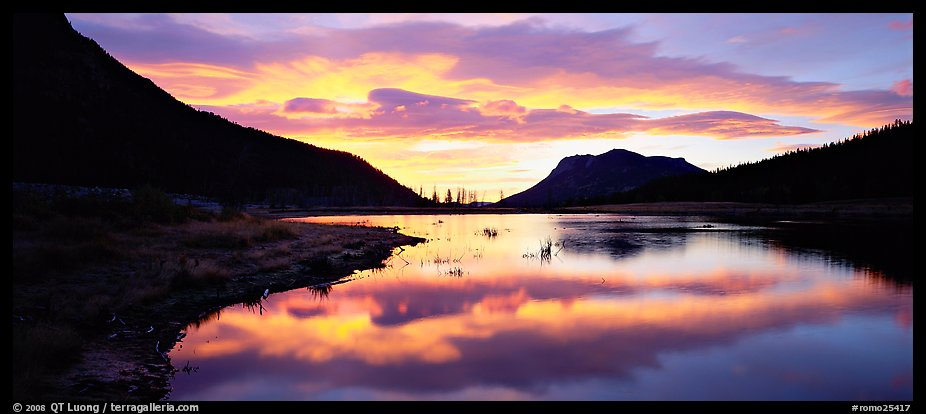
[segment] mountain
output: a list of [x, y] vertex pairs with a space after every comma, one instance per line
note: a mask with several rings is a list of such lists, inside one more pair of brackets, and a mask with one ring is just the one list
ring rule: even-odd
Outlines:
[[166, 191], [212, 196], [231, 203], [272, 200], [310, 205], [415, 205], [425, 202], [413, 192], [360, 158], [347, 152], [325, 149], [236, 124], [214, 114], [198, 110], [179, 101], [147, 79], [131, 71], [101, 48], [97, 43], [75, 31], [64, 15], [13, 14], [13, 181], [131, 188], [150, 184]]
[[657, 178], [695, 173], [704, 173], [704, 170], [687, 162], [682, 158], [673, 158], [661, 156], [645, 156], [622, 149], [615, 149], [599, 155], [577, 155], [564, 158], [548, 176], [531, 188], [500, 201], [497, 205], [509, 207], [551, 207], [582, 202], [591, 198], [607, 196], [611, 194], [630, 190]]
[[793, 151], [760, 161], [743, 164], [707, 174], [673, 177], [653, 181], [632, 191], [583, 201], [585, 205], [615, 203], [664, 201], [726, 201], [779, 203], [783, 204], [870, 198], [913, 197], [914, 129], [912, 121], [899, 121], [873, 129], [844, 140], [827, 144], [822, 147]]

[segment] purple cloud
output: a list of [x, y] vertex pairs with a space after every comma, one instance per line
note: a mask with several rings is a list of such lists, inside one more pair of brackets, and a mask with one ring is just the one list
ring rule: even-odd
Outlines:
[[739, 112], [729, 111], [711, 111], [644, 121], [648, 128], [663, 133], [676, 133], [681, 135], [688, 134], [713, 136], [725, 139], [731, 139], [747, 137], [793, 135], [820, 132], [814, 129], [795, 126], [782, 126], [777, 121]]
[[157, 63], [184, 62], [194, 62], [227, 65], [240, 68], [249, 68], [260, 50], [266, 46], [242, 36], [216, 34], [191, 25], [176, 23], [170, 16], [162, 14], [144, 14], [133, 18], [130, 25], [113, 26], [91, 21], [81, 21], [78, 31], [98, 41], [113, 55], [132, 62]]
[[[233, 107], [200, 107], [226, 116], [239, 122], [284, 134], [307, 134], [338, 131], [352, 137], [384, 136], [417, 137], [439, 135], [461, 139], [481, 139], [493, 141], [530, 141], [597, 136], [618, 137], [629, 132], [641, 132], [654, 134], [704, 135], [725, 139], [806, 134], [820, 131], [804, 127], [780, 125], [777, 121], [739, 112], [727, 111], [704, 112], [657, 119], [649, 119], [640, 115], [626, 113], [594, 114], [575, 109], [565, 105], [555, 109], [527, 109], [510, 100], [489, 102], [481, 106], [476, 101], [416, 93], [398, 89], [375, 89], [368, 94], [367, 116], [291, 119], [276, 115], [279, 106], [263, 103], [259, 105], [241, 105]], [[289, 113], [307, 112], [321, 113], [340, 104], [329, 100], [309, 98], [295, 98], [283, 104], [283, 111]]]
[[333, 114], [337, 113], [336, 102], [327, 99], [309, 98], [295, 98], [285, 102], [283, 109], [284, 112], [298, 113], [303, 112], [312, 113]]
[[415, 93], [395, 88], [382, 88], [370, 91], [368, 95], [368, 100], [385, 108], [394, 108], [400, 106], [421, 108], [421, 111], [433, 110], [435, 107], [443, 109], [452, 108], [462, 108], [474, 103], [475, 101]]
[[[250, 70], [265, 62], [287, 62], [312, 56], [334, 59], [351, 59], [373, 52], [411, 55], [437, 53], [456, 57], [456, 64], [442, 75], [452, 80], [488, 79], [496, 84], [524, 88], [544, 88], [553, 83], [578, 91], [601, 87], [624, 88], [673, 97], [674, 101], [659, 103], [667, 107], [690, 108], [748, 104], [752, 111], [798, 114], [858, 125], [875, 124], [912, 115], [912, 98], [884, 91], [842, 91], [836, 83], [796, 81], [788, 77], [744, 73], [730, 63], [709, 61], [703, 58], [669, 57], [658, 54], [659, 43], [634, 41], [632, 26], [591, 32], [546, 26], [539, 20], [531, 19], [500, 26], [467, 27], [450, 23], [412, 22], [355, 29], [316, 29], [303, 34], [288, 33], [269, 40], [259, 40], [239, 35], [222, 35], [177, 22], [167, 15], [144, 15], [136, 18], [137, 28], [130, 25], [110, 26], [83, 20], [81, 27], [114, 54], [131, 62], [196, 62], [225, 65]], [[907, 24], [901, 22], [891, 27], [905, 28]]]

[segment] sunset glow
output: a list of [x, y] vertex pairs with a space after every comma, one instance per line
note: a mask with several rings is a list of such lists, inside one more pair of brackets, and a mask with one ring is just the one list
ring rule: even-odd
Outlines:
[[[323, 294], [300, 288], [268, 297], [261, 312], [239, 306], [227, 307], [202, 324], [189, 327], [182, 347], [171, 352], [174, 367], [201, 366], [200, 374], [178, 375], [175, 384], [178, 399], [210, 399], [232, 387], [241, 387], [240, 399], [261, 399], [273, 394], [283, 398], [326, 399], [336, 390], [357, 399], [371, 398], [369, 393], [392, 399], [462, 398], [467, 399], [556, 399], [577, 394], [558, 388], [566, 384], [583, 383], [587, 397], [620, 395], [617, 389], [635, 383], [635, 398], [650, 398], [643, 372], [676, 380], [694, 373], [696, 383], [720, 384], [730, 377], [745, 392], [767, 392], [769, 381], [754, 389], [744, 385], [768, 374], [771, 383], [790, 389], [794, 380], [776, 375], [788, 371], [818, 379], [814, 391], [846, 389], [835, 385], [843, 374], [828, 376], [826, 360], [851, 348], [865, 349], [850, 339], [836, 346], [819, 343], [823, 335], [800, 333], [806, 329], [836, 329], [835, 339], [854, 334], [839, 327], [853, 318], [881, 318], [891, 335], [880, 343], [889, 348], [913, 338], [912, 288], [897, 289], [876, 273], [764, 243], [742, 243], [746, 233], [724, 231], [667, 235], [613, 232], [617, 217], [562, 215], [383, 216], [302, 217], [292, 220], [314, 222], [356, 222], [363, 218], [378, 226], [400, 225], [404, 232], [429, 237], [429, 243], [406, 247], [384, 269], [357, 271], [347, 283], [337, 284]], [[758, 338], [785, 341], [789, 350], [769, 364], [763, 351], [759, 360], [734, 355], [738, 346]], [[547, 264], [519, 256], [551, 229], [556, 240], [568, 240], [568, 246]], [[712, 375], [671, 366], [670, 359], [702, 354], [707, 348], [725, 355]], [[897, 378], [899, 390], [911, 386], [909, 365], [896, 365], [885, 378]], [[472, 230], [489, 225], [510, 229], [491, 240]], [[656, 241], [636, 250], [614, 240]], [[583, 237], [598, 240], [609, 233], [613, 243], [583, 244]], [[485, 388], [468, 397], [456, 394], [476, 385]], [[461, 277], [443, 275], [451, 266], [464, 269]], [[450, 264], [435, 263], [434, 257], [453, 257]], [[899, 358], [913, 355], [899, 350]]]
[[186, 103], [242, 124], [324, 147], [353, 152], [414, 190], [463, 186], [481, 192], [486, 202], [521, 191], [545, 177], [561, 158], [577, 154], [599, 154], [615, 147], [645, 154], [682, 157], [706, 170], [761, 158], [789, 149], [812, 147], [899, 119], [913, 119], [912, 14], [752, 14], [558, 15], [476, 14], [443, 15], [137, 14], [67, 14], [76, 29], [96, 42], [127, 66]]

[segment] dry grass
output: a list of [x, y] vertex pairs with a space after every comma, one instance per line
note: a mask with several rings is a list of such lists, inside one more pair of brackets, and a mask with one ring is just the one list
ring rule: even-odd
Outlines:
[[263, 225], [263, 228], [258, 239], [263, 242], [282, 240], [289, 240], [297, 238], [297, 234], [295, 230], [293, 230], [293, 223], [270, 222], [267, 224]]
[[223, 249], [242, 249], [250, 247], [256, 244], [284, 240], [289, 240], [297, 238], [297, 232], [292, 228], [297, 224], [291, 223], [272, 222], [264, 220], [245, 217], [234, 221], [203, 222], [192, 224], [188, 230], [189, 236], [184, 241], [184, 245], [191, 248], [208, 249], [218, 248]]
[[243, 260], [255, 264], [258, 270], [263, 272], [270, 271], [274, 271], [286, 269], [292, 265], [292, 251], [289, 245], [283, 245], [268, 249], [263, 249], [249, 252], [245, 254]]
[[231, 270], [210, 261], [190, 258], [185, 255], [180, 255], [169, 274], [170, 286], [174, 288], [181, 288], [193, 286], [198, 287], [225, 283], [231, 276]]

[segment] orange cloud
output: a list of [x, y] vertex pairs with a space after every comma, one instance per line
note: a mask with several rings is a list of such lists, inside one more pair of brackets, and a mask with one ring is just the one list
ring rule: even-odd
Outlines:
[[[352, 102], [362, 100], [368, 90], [389, 87], [487, 102], [510, 100], [534, 108], [554, 108], [564, 104], [583, 109], [606, 107], [671, 108], [687, 112], [726, 111], [775, 115], [795, 115], [869, 128], [899, 118], [910, 119], [913, 102], [907, 96], [881, 91], [845, 91], [835, 82], [798, 82], [786, 77], [744, 73], [729, 63], [711, 63], [697, 58], [659, 56], [657, 44], [632, 41], [628, 27], [594, 32], [570, 31], [546, 26], [534, 19], [493, 27], [468, 27], [447, 23], [407, 22], [386, 26], [355, 29], [321, 29], [281, 39], [259, 41], [236, 34], [202, 30], [167, 17], [145, 17], [143, 32], [126, 26], [106, 28], [126, 56], [126, 64], [192, 104], [213, 105], [239, 104], [263, 99], [281, 103], [298, 96]], [[788, 26], [775, 31], [776, 35], [812, 35], [810, 29]], [[195, 71], [188, 73], [199, 64], [223, 73], [219, 77]], [[905, 31], [913, 22], [891, 22], [890, 27]], [[228, 80], [227, 73], [244, 74], [248, 82]], [[131, 47], [132, 41], [145, 42], [146, 48]], [[738, 42], [747, 38], [738, 35], [730, 41]], [[351, 46], [347, 48], [331, 48], [332, 44]]]
[[188, 63], [180, 62], [153, 64], [134, 62], [125, 63], [136, 72], [150, 79], [179, 99], [189, 101], [213, 100], [227, 98], [235, 95], [254, 86], [260, 81], [257, 74], [224, 66], [199, 63]]
[[[263, 111], [255, 111], [255, 106], [215, 107], [202, 107], [232, 119], [285, 135], [341, 134], [347, 137], [369, 137], [373, 136], [410, 138], [441, 137], [445, 138], [511, 142], [582, 138], [591, 136], [618, 137], [625, 133], [638, 132], [660, 135], [701, 135], [724, 139], [805, 134], [819, 131], [810, 128], [780, 125], [777, 121], [734, 111], [713, 111], [656, 119], [626, 113], [592, 114], [563, 104], [555, 109], [527, 109], [511, 100], [493, 101], [479, 106], [475, 101], [416, 93], [398, 89], [391, 88], [369, 91], [367, 103], [353, 106], [369, 110], [363, 117], [318, 117], [313, 115], [336, 114], [338, 103], [328, 100], [309, 98], [297, 98], [288, 100], [281, 113], [278, 108], [263, 106]], [[290, 118], [293, 113], [312, 113], [312, 118]]]

